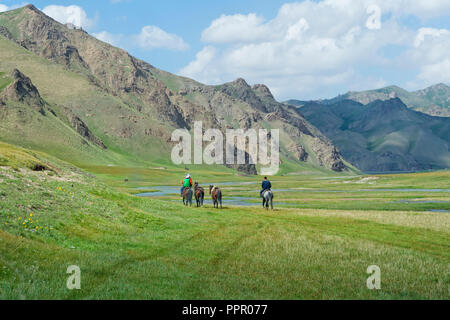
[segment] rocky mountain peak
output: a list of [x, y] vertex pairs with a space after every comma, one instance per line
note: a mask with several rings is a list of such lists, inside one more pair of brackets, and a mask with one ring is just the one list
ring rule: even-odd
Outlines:
[[236, 79], [236, 80], [232, 82], [232, 84], [238, 87], [249, 88], [250, 88], [249, 84], [242, 78], [240, 78]]
[[419, 90], [419, 92], [429, 92], [445, 90], [446, 91], [450, 90], [450, 87], [443, 83], [438, 83], [422, 90]]
[[377, 100], [367, 105], [366, 108], [371, 109], [377, 110], [377, 112], [391, 112], [396, 111], [407, 110], [408, 108], [407, 107], [400, 98], [397, 97], [386, 100]]
[[37, 8], [32, 4], [29, 4], [21, 8], [15, 10], [22, 10], [23, 13], [35, 16], [35, 17], [39, 17], [44, 20], [52, 19], [43, 12]]
[[270, 90], [266, 85], [262, 84], [257, 84], [252, 87], [252, 88], [259, 97], [266, 98], [274, 99], [274, 98]]
[[439, 83], [431, 87], [434, 87], [438, 89], [449, 89], [449, 85], [448, 87], [447, 85], [443, 83]]
[[25, 6], [24, 5], [24, 9], [25, 9], [39, 13], [41, 12], [40, 10], [36, 8], [33, 4], [29, 4]]

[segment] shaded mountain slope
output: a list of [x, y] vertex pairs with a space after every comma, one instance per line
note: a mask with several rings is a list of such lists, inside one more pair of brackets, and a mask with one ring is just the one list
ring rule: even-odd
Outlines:
[[[450, 87], [441, 83], [429, 87], [425, 89], [412, 92], [408, 92], [408, 91], [396, 86], [391, 86], [379, 89], [357, 92], [349, 92], [332, 99], [316, 101], [317, 103], [330, 104], [345, 100], [352, 100], [363, 104], [367, 104], [377, 100], [385, 101], [394, 98], [400, 98], [405, 105], [413, 110], [423, 112], [433, 116], [450, 117]], [[308, 103], [307, 101], [295, 100], [289, 100], [285, 103], [295, 106], [300, 107]]]
[[450, 118], [442, 117], [435, 117], [411, 110], [398, 97], [385, 101], [377, 100], [365, 106], [352, 100], [344, 100], [331, 104], [307, 103], [298, 110], [306, 119], [322, 131], [339, 148], [346, 159], [363, 171], [372, 172], [410, 171], [434, 169], [450, 168]]

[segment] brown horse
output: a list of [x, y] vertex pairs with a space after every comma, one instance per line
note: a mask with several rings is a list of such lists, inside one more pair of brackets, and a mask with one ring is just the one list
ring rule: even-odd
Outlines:
[[220, 189], [219, 188], [212, 185], [210, 185], [209, 192], [212, 196], [212, 200], [213, 202], [214, 208], [219, 208], [219, 203], [222, 210], [222, 193]]
[[204, 198], [204, 188], [200, 187], [199, 186], [197, 182], [195, 182], [194, 187], [194, 193], [197, 205], [197, 207], [199, 207], [203, 206]]
[[192, 206], [192, 200], [193, 192], [191, 188], [185, 188], [183, 191], [183, 204], [186, 206]]

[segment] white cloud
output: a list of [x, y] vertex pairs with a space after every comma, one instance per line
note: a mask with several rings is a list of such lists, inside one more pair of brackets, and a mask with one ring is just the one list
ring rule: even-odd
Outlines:
[[93, 36], [102, 41], [110, 44], [114, 46], [120, 46], [122, 39], [123, 41], [124, 36], [119, 34], [113, 34], [106, 31], [104, 31], [97, 33], [93, 33]]
[[429, 19], [435, 17], [448, 15], [448, 12], [450, 12], [450, 1], [446, 0], [404, 0], [388, 1], [378, 0], [374, 2], [382, 8], [384, 12], [391, 12], [396, 15], [401, 16], [413, 15], [421, 19]]
[[154, 48], [165, 48], [182, 51], [187, 50], [189, 46], [184, 41], [182, 38], [175, 34], [168, 33], [156, 26], [145, 26], [141, 31], [141, 33], [134, 37], [134, 41], [139, 47], [143, 49], [150, 50]]
[[433, 64], [428, 64], [422, 67], [419, 75], [417, 76], [420, 81], [421, 87], [431, 85], [438, 83], [450, 83], [450, 58], [448, 58]]
[[1, 4], [0, 5], [0, 12], [3, 12], [8, 11], [8, 6]]
[[104, 31], [92, 34], [98, 39], [118, 47], [131, 49], [134, 48], [140, 48], [146, 50], [151, 50], [157, 48], [163, 48], [172, 50], [183, 51], [189, 48], [188, 44], [183, 39], [177, 35], [168, 33], [156, 26], [145, 26], [139, 34], [129, 35], [119, 34], [115, 34]]
[[217, 52], [216, 48], [210, 46], [206, 46], [201, 51], [197, 53], [196, 58], [180, 71], [181, 74], [190, 77], [196, 77], [199, 81], [203, 81], [207, 82], [211, 81], [211, 78], [215, 78], [216, 82], [220, 81], [220, 77], [219, 74], [215, 74], [214, 70], [208, 69], [207, 68], [211, 63], [215, 57]]
[[209, 27], [202, 32], [202, 41], [213, 43], [221, 43], [244, 42], [254, 41], [256, 39], [263, 40], [266, 36], [266, 28], [263, 26], [264, 18], [260, 17], [255, 14], [244, 15], [240, 14], [234, 15], [224, 15], [213, 21]]
[[408, 88], [413, 89], [418, 89], [441, 82], [450, 82], [450, 59], [449, 55], [450, 49], [450, 30], [446, 29], [420, 28], [417, 32], [412, 46], [405, 54], [402, 59], [409, 61], [419, 67], [419, 73], [416, 79], [411, 80], [408, 84]]
[[[213, 21], [202, 33], [202, 39], [206, 44], [193, 61], [180, 70], [180, 74], [208, 83], [214, 84], [233, 80], [238, 77], [244, 77], [251, 83], [266, 83], [279, 99], [291, 97], [306, 98], [323, 97], [325, 92], [341, 87], [350, 89], [372, 85], [388, 84], [378, 70], [382, 67], [402, 72], [401, 68], [416, 70], [419, 79], [432, 78], [438, 64], [445, 69], [447, 65], [443, 62], [448, 55], [450, 42], [445, 36], [447, 31], [427, 28], [417, 31], [404, 24], [402, 18], [410, 14], [422, 19], [448, 14], [450, 7], [450, 1], [422, 1], [402, 0], [391, 2], [380, 0], [327, 0], [316, 2], [307, 0], [302, 2], [288, 3], [281, 6], [275, 18], [267, 21], [262, 17], [253, 13], [246, 15], [223, 15]], [[383, 49], [390, 46], [399, 47], [408, 52], [401, 55], [401, 60], [384, 55]], [[355, 85], [356, 81], [362, 85]]]
[[64, 24], [67, 23], [71, 23], [78, 27], [83, 27], [81, 28], [88, 29], [94, 25], [94, 20], [88, 18], [86, 12], [80, 7], [75, 5], [65, 6], [53, 5], [49, 5], [42, 10], [43, 12], [57, 21]]

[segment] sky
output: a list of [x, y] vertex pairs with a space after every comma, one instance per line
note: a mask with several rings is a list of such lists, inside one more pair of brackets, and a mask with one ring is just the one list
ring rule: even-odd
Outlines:
[[[259, 83], [266, 84], [278, 100], [330, 98], [351, 91], [374, 89], [390, 85], [396, 85], [411, 91], [439, 83], [450, 84], [450, 0], [333, 0], [311, 1], [253, 0], [197, 0], [193, 1], [155, 0], [63, 0], [37, 0], [31, 3], [59, 22], [64, 23], [70, 22], [81, 27], [97, 38], [123, 49], [158, 68], [208, 84], [218, 84], [243, 78], [251, 85]], [[0, 12], [13, 9], [28, 4], [19, 0], [0, 0]]]

